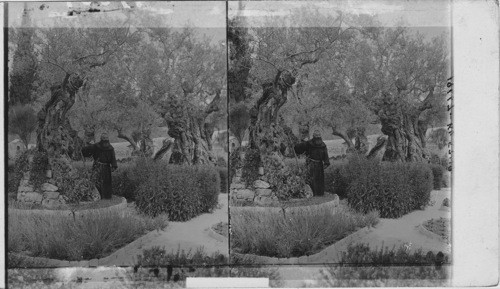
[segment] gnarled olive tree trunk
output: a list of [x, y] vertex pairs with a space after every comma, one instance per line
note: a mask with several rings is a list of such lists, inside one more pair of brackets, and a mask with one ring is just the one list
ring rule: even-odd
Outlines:
[[263, 91], [262, 95], [251, 110], [250, 115], [249, 138], [250, 148], [271, 152], [278, 151], [286, 138], [286, 136], [278, 121], [279, 111], [282, 106], [287, 102], [287, 92], [295, 82], [295, 78], [290, 72], [278, 72], [273, 83], [268, 83], [263, 85]]
[[417, 107], [406, 108], [402, 102], [396, 98], [385, 97], [382, 108], [377, 112], [382, 125], [382, 131], [387, 137], [386, 149], [383, 157], [383, 161], [412, 162], [426, 162], [430, 154], [426, 148], [425, 134], [427, 130], [427, 123], [419, 118], [421, 113], [431, 107], [429, 101], [433, 96], [433, 90], [431, 89], [423, 104]]
[[[181, 155], [180, 160], [174, 162], [191, 165], [198, 164], [212, 164], [217, 161], [212, 151], [212, 136], [215, 128], [214, 124], [207, 121], [208, 116], [212, 113], [218, 111], [221, 98], [221, 90], [218, 90], [209, 105], [202, 111], [197, 114], [189, 113], [187, 105], [180, 105], [175, 114], [166, 120], [169, 129], [167, 134], [174, 139], [174, 143], [172, 155]], [[184, 92], [186, 98], [189, 91]], [[160, 150], [164, 150], [163, 146]]]
[[51, 87], [51, 96], [49, 100], [38, 114], [37, 145], [38, 150], [47, 154], [49, 165], [53, 173], [53, 178], [58, 186], [65, 175], [70, 174], [72, 170], [71, 163], [71, 155], [79, 150], [81, 146], [77, 140], [78, 136], [71, 126], [67, 114], [75, 102], [75, 97], [77, 92], [82, 86], [84, 81], [79, 75], [71, 74], [67, 74], [63, 80], [62, 84]]

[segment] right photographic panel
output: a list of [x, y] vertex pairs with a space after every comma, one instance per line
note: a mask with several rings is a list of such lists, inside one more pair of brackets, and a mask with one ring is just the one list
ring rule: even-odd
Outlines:
[[228, 83], [230, 195], [230, 254], [233, 264], [271, 266], [283, 285], [302, 286], [307, 278], [310, 286], [439, 286], [448, 284], [452, 252], [451, 239], [452, 101], [451, 7], [448, 1], [407, 1], [399, 3], [391, 1], [228, 1]]

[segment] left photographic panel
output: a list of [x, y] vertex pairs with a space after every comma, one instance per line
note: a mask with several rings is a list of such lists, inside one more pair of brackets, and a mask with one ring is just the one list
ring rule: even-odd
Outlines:
[[90, 281], [150, 279], [155, 282], [181, 282], [188, 276], [206, 276], [207, 265], [224, 265], [228, 263], [227, 129], [226, 70], [226, 2], [123, 2], [22, 2], [8, 3], [6, 41], [8, 73], [5, 84], [9, 91], [5, 99], [8, 127], [5, 138], [8, 143], [7, 198], [7, 252], [9, 281], [26, 280], [27, 268], [125, 266], [129, 268], [96, 276], [90, 268], [69, 277], [54, 269], [49, 279], [58, 282], [60, 278]]

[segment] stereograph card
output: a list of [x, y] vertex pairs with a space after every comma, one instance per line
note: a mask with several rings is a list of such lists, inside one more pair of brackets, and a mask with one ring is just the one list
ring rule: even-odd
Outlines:
[[5, 200], [2, 204], [4, 237], [0, 283], [9, 288], [40, 287], [102, 288], [108, 287], [172, 288], [221, 287], [293, 287], [498, 286], [498, 103], [499, 73], [498, 2], [459, 1], [328, 0], [324, 1], [194, 1], [2, 2], [4, 121], [3, 147]]

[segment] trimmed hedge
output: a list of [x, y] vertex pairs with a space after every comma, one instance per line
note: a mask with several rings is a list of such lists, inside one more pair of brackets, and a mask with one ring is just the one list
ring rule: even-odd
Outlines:
[[216, 206], [218, 202], [218, 195], [220, 192], [220, 178], [219, 174], [215, 168], [210, 166], [194, 166], [168, 165], [165, 163], [159, 163], [155, 170], [152, 171], [146, 182], [140, 185], [137, 192], [136, 199], [137, 208], [142, 212], [150, 216], [154, 217], [163, 213], [167, 213], [170, 221], [186, 221], [203, 213], [211, 212]]
[[419, 163], [397, 163], [383, 162], [373, 159], [369, 160], [361, 156], [353, 155], [346, 164], [339, 166], [335, 166], [325, 172], [326, 185], [329, 185], [333, 192], [341, 196], [346, 196], [348, 201], [349, 205], [358, 211], [365, 213], [375, 210], [379, 211], [382, 218], [398, 218], [414, 210], [423, 208], [429, 203], [430, 197], [430, 193], [433, 188], [433, 178], [432, 171], [427, 164]]
[[135, 161], [118, 164], [118, 168], [112, 175], [113, 190], [113, 194], [124, 197], [130, 201], [134, 201], [136, 198], [137, 191], [140, 185], [146, 182], [153, 171], [159, 166], [158, 162], [153, 161], [151, 158], [137, 158]]
[[443, 186], [445, 187], [446, 185], [444, 179], [443, 180], [444, 169], [441, 165], [433, 164], [430, 165], [433, 175], [433, 185], [435, 190], [440, 190]]

